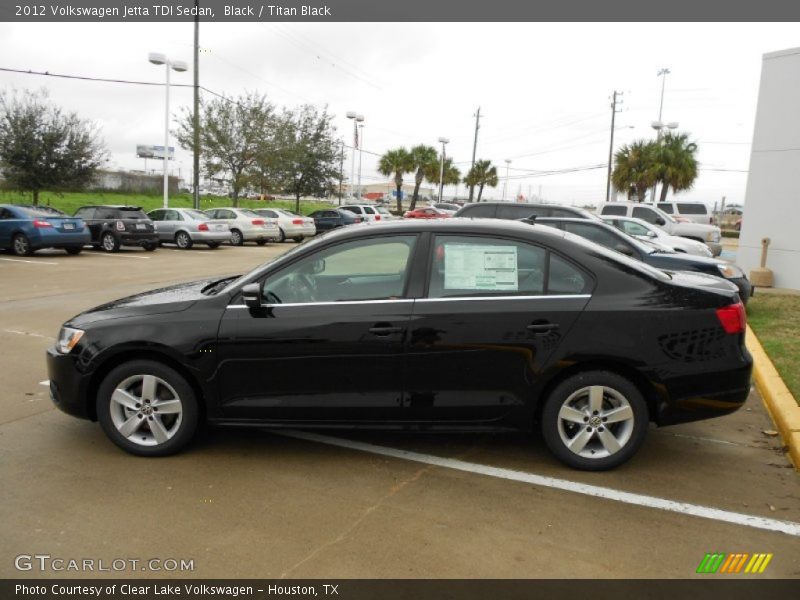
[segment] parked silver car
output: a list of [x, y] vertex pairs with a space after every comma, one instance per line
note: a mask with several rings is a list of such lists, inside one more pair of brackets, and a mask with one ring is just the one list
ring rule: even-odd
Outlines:
[[190, 249], [194, 243], [202, 243], [213, 249], [230, 239], [230, 229], [226, 222], [213, 220], [206, 214], [199, 210], [180, 208], [172, 208], [168, 209], [154, 209], [147, 214], [154, 223], [156, 232], [161, 243], [174, 243], [181, 249]]
[[603, 217], [603, 220], [624, 232], [638, 239], [649, 242], [656, 242], [672, 251], [685, 253], [697, 256], [712, 257], [712, 252], [706, 244], [692, 239], [670, 235], [660, 228], [639, 218], [616, 216]]
[[296, 214], [290, 211], [282, 209], [251, 209], [257, 214], [268, 218], [277, 219], [278, 224], [280, 231], [279, 241], [282, 242], [288, 239], [292, 239], [297, 242], [301, 242], [302, 240], [316, 235], [316, 228], [314, 219]]
[[247, 241], [255, 241], [259, 246], [271, 241], [277, 241], [280, 236], [277, 220], [261, 216], [250, 209], [232, 208], [225, 208], [209, 209], [204, 212], [213, 219], [220, 220], [229, 224], [230, 232], [229, 240], [232, 245], [241, 246]]

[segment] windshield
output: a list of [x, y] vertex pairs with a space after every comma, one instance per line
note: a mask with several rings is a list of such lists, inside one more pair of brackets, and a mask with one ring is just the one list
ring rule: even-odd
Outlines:
[[135, 208], [127, 208], [123, 207], [119, 209], [120, 213], [120, 218], [126, 219], [145, 220], [149, 220], [149, 218], [141, 209]]

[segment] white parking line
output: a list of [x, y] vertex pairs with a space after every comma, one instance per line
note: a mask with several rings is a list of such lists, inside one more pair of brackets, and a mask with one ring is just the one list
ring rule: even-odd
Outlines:
[[30, 260], [14, 258], [4, 258], [0, 257], [0, 260], [11, 262], [24, 263], [36, 264], [41, 265], [57, 265], [60, 263], [54, 262], [43, 261], [37, 260]]
[[141, 259], [148, 260], [152, 257], [148, 256], [140, 256], [124, 254], [98, 253], [85, 253], [84, 256], [97, 257], [124, 258], [135, 259]]
[[8, 329], [4, 329], [3, 332], [8, 333], [33, 337], [50, 340], [56, 340], [52, 337], [36, 333], [22, 331], [18, 330]]
[[728, 511], [706, 506], [681, 502], [551, 477], [446, 458], [306, 432], [295, 431], [275, 432], [280, 435], [315, 442], [457, 470], [520, 482], [650, 508], [765, 530], [778, 532], [800, 537], [800, 523], [767, 518]]

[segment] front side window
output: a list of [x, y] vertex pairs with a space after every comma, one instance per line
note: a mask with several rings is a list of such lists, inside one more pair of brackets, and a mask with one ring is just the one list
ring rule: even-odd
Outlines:
[[540, 209], [532, 207], [509, 205], [502, 205], [497, 207], [497, 218], [510, 220], [526, 218], [533, 216], [541, 217], [544, 216], [550, 216]]
[[647, 236], [649, 231], [646, 227], [638, 223], [631, 221], [622, 221], [621, 224], [624, 232], [630, 235], [643, 236]]
[[658, 203], [657, 205], [659, 209], [668, 214], [672, 214], [674, 213], [673, 206], [671, 203]]
[[633, 208], [632, 217], [636, 218], [640, 218], [650, 223], [655, 224], [658, 218], [658, 214], [650, 208], [638, 206]]
[[341, 208], [343, 209], [341, 210], [345, 210], [354, 214], [361, 214], [361, 209], [360, 207], [350, 206], [346, 206]]
[[370, 207], [364, 207], [363, 209], [366, 214], [375, 214], [375, 211]]
[[393, 299], [403, 297], [411, 257], [416, 240], [416, 235], [394, 236], [348, 242], [316, 252], [266, 278], [262, 285], [262, 295], [267, 304], [295, 304]]

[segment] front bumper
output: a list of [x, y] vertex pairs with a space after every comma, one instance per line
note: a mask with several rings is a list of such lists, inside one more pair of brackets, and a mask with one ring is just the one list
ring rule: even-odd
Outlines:
[[52, 346], [47, 351], [46, 357], [51, 399], [56, 406], [65, 413], [84, 419], [96, 420], [93, 408], [88, 405], [87, 394], [89, 379], [88, 374], [81, 372], [78, 366], [77, 357], [72, 354], [61, 354]]

